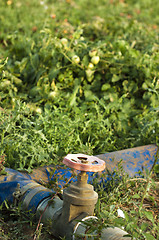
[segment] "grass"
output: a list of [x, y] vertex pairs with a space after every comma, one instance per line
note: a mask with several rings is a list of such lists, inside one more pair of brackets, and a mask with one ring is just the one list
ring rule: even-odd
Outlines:
[[[133, 0], [95, 0], [91, 2], [84, 0], [75, 1], [71, 0], [46, 1], [30, 0], [23, 1], [17, 0], [1, 0], [0, 5], [0, 116], [1, 120], [0, 127], [0, 155], [5, 162], [5, 166], [20, 170], [32, 171], [32, 169], [43, 165], [59, 163], [64, 155], [71, 152], [76, 153], [81, 152], [94, 155], [153, 143], [159, 144], [159, 80], [158, 67], [159, 57], [158, 53], [159, 49], [159, 20], [158, 16], [159, 6], [158, 1], [143, 0], [137, 1]], [[151, 240], [158, 238], [158, 181], [157, 177], [158, 165], [154, 165], [155, 175], [148, 174], [141, 179], [130, 179], [123, 171], [120, 165], [115, 177], [111, 178], [107, 192], [104, 188], [98, 189], [100, 200], [97, 205], [96, 210], [99, 220], [98, 229], [103, 225], [111, 224], [123, 226], [134, 238]], [[17, 210], [1, 210], [0, 226], [2, 239], [29, 239], [28, 235], [24, 236], [24, 232], [27, 227], [31, 228], [29, 235], [33, 237], [36, 225]], [[90, 68], [93, 59], [89, 53], [94, 49], [99, 59], [99, 63]], [[51, 238], [49, 229], [42, 228], [41, 239]], [[125, 220], [117, 217], [117, 208], [124, 210]], [[77, 64], [73, 60], [74, 55], [78, 56], [80, 60]], [[0, 170], [6, 171], [1, 166]]]
[[[105, 179], [107, 175], [111, 179], [105, 184], [99, 186], [97, 177], [95, 178], [93, 184], [99, 196], [98, 203], [96, 204], [95, 213], [98, 218], [97, 222], [90, 226], [88, 224], [88, 234], [94, 231], [98, 235], [102, 228], [110, 226], [116, 226], [124, 229], [131, 235], [132, 239], [158, 239], [159, 228], [158, 219], [159, 187], [159, 180], [153, 170], [140, 178], [131, 178], [124, 172], [120, 162], [116, 170], [112, 173], [108, 172], [103, 174], [101, 177]], [[37, 228], [37, 224], [34, 220], [34, 216], [32, 215], [28, 216], [26, 212], [21, 212], [20, 207], [14, 207], [10, 208], [6, 205], [7, 209], [1, 209], [1, 219], [0, 223], [1, 229], [1, 235], [2, 239], [43, 239], [41, 240], [50, 239], [54, 239], [51, 233], [51, 225], [41, 226], [36, 233], [37, 238], [35, 238], [35, 229]], [[126, 218], [119, 217], [117, 213], [118, 209], [122, 210]]]

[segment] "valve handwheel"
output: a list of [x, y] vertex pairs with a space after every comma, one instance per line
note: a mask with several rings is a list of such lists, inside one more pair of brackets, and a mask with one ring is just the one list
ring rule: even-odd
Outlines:
[[71, 168], [82, 171], [89, 172], [99, 172], [104, 170], [105, 168], [105, 162], [102, 160], [96, 157], [83, 154], [68, 154], [68, 155], [64, 157], [63, 162], [66, 165]]

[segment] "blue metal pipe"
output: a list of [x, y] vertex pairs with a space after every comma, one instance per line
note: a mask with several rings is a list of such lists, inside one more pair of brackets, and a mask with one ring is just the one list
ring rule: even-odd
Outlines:
[[[66, 236], [66, 239], [76, 239], [76, 233], [80, 234], [85, 233], [86, 229], [81, 228], [80, 222], [75, 221], [78, 219], [73, 220], [68, 223], [65, 231], [58, 232], [58, 228], [54, 227], [54, 223], [58, 218], [60, 221], [62, 215], [64, 203], [58, 196], [55, 196], [53, 204], [50, 205], [50, 201], [52, 196], [55, 192], [46, 188], [39, 183], [47, 183], [51, 180], [56, 182], [61, 187], [66, 184], [66, 179], [70, 179], [72, 175], [72, 170], [63, 166], [50, 166], [46, 167], [42, 167], [34, 170], [31, 174], [21, 173], [15, 170], [10, 169], [6, 168], [7, 175], [3, 176], [2, 174], [0, 177], [0, 205], [5, 201], [16, 204], [19, 200], [22, 204], [22, 209], [27, 210], [36, 213], [37, 219], [42, 213], [42, 221], [46, 224], [48, 220], [52, 220], [53, 224], [53, 234], [58, 237]], [[135, 175], [136, 172], [143, 171], [145, 168], [150, 170], [152, 167], [155, 160], [155, 156], [157, 152], [157, 145], [148, 145], [146, 146], [107, 153], [96, 156], [105, 161], [106, 165], [106, 168], [110, 171], [117, 167], [118, 162], [122, 160], [123, 169], [131, 176]], [[122, 236], [128, 233], [118, 228], [107, 228], [102, 231], [101, 239], [106, 240], [116, 239], [125, 240], [130, 240], [130, 237], [124, 237]], [[92, 216], [82, 218], [82, 212], [78, 220], [85, 221], [89, 218], [95, 218]], [[99, 182], [105, 183], [109, 180], [108, 178], [100, 179], [100, 173], [99, 176]], [[88, 173], [89, 176], [88, 181], [91, 182], [94, 176], [93, 173]], [[74, 177], [71, 181], [77, 181]], [[62, 223], [63, 223], [66, 219], [62, 219]], [[54, 173], [52, 176], [52, 171]], [[83, 214], [89, 215], [85, 213]]]
[[[61, 187], [66, 184], [66, 179], [70, 179], [72, 175], [72, 170], [62, 165], [58, 167], [52, 166], [42, 167], [33, 170], [31, 174], [24, 173], [20, 173], [20, 172], [12, 169], [6, 168], [7, 175], [0, 175], [0, 203], [1, 205], [5, 200], [12, 204], [14, 200], [13, 193], [16, 192], [17, 186], [19, 184], [20, 189], [24, 189], [23, 194], [22, 198], [26, 201], [25, 197], [32, 191], [33, 197], [29, 199], [29, 203], [27, 206], [28, 210], [32, 209], [32, 211], [36, 211], [36, 209], [42, 200], [52, 195], [55, 192], [46, 188], [41, 188], [40, 182], [47, 183], [51, 180], [54, 180], [56, 176], [59, 187]], [[122, 159], [122, 163], [123, 169], [131, 176], [135, 176], [136, 172], [143, 171], [145, 168], [150, 170], [153, 164], [157, 150], [157, 146], [153, 144], [151, 145], [143, 146], [124, 150], [98, 155], [99, 158], [105, 161], [107, 169], [111, 171], [117, 167], [117, 163]], [[88, 182], [91, 182], [93, 178], [93, 173], [88, 173], [89, 175]], [[109, 179], [100, 179], [105, 182]], [[30, 183], [33, 186], [27, 189]], [[54, 170], [55, 170], [53, 175], [49, 174]], [[77, 181], [74, 177], [71, 181]], [[36, 184], [39, 183], [39, 185]], [[26, 189], [28, 190], [24, 191]]]
[[142, 173], [145, 169], [149, 170], [151, 169], [155, 160], [155, 155], [156, 157], [158, 147], [154, 144], [150, 144], [150, 145], [143, 146], [127, 149], [114, 152], [107, 153], [103, 154], [97, 156], [106, 162], [106, 168], [107, 168], [111, 171], [116, 167], [118, 162], [121, 160], [122, 160], [122, 164], [124, 171], [128, 173], [130, 177], [134, 176], [136, 174], [141, 171]]

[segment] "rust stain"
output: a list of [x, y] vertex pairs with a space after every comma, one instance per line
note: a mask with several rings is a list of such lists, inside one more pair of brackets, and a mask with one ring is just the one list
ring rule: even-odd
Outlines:
[[[157, 146], [153, 144], [149, 145], [128, 149], [122, 150], [114, 152], [111, 152], [95, 156], [105, 161], [106, 164], [106, 168], [111, 171], [115, 168], [116, 168], [119, 161], [122, 160], [122, 164], [123, 168], [129, 175], [129, 176], [133, 176], [139, 171], [146, 169], [146, 168], [150, 170], [153, 164], [157, 150]], [[49, 182], [50, 181], [53, 174], [50, 172], [55, 172], [55, 177], [56, 177], [60, 180], [58, 181], [63, 181], [65, 180], [61, 180], [66, 176], [68, 179], [72, 173], [71, 169], [64, 166], [59, 166], [59, 167], [52, 165], [48, 166], [42, 167], [37, 168], [39, 169], [34, 169], [31, 174], [23, 173], [23, 176], [27, 177], [28, 179], [33, 180], [39, 183], [43, 183], [45, 184]], [[15, 177], [15, 173], [10, 173], [9, 175], [5, 176], [0, 176], [0, 181], [13, 181]], [[77, 170], [73, 173], [77, 174]]]
[[[122, 150], [114, 152], [111, 152], [95, 156], [105, 161], [106, 165], [106, 168], [111, 171], [116, 168], [120, 160], [122, 160], [122, 164], [124, 171], [128, 173], [130, 177], [135, 175], [134, 174], [145, 169], [146, 168], [150, 170], [153, 164], [157, 150], [157, 146], [153, 144], [152, 144], [150, 145], [149, 145], [138, 147]], [[40, 182], [41, 180], [45, 183], [49, 182], [50, 174], [48, 174], [56, 168], [57, 169], [56, 173], [56, 177], [58, 177], [58, 179], [62, 179], [65, 174], [66, 170], [65, 166], [60, 166], [59, 170], [57, 167], [52, 165], [51, 166], [45, 167], [41, 167], [37, 169], [34, 169], [32, 173], [30, 175], [31, 179], [36, 180], [34, 181]], [[67, 171], [71, 171], [69, 168]]]

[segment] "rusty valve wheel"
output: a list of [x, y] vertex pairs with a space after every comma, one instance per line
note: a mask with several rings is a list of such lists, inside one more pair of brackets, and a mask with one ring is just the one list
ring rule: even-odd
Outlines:
[[63, 163], [69, 167], [78, 170], [87, 172], [99, 172], [104, 170], [105, 168], [105, 162], [102, 160], [96, 157], [83, 154], [69, 154], [63, 159]]

